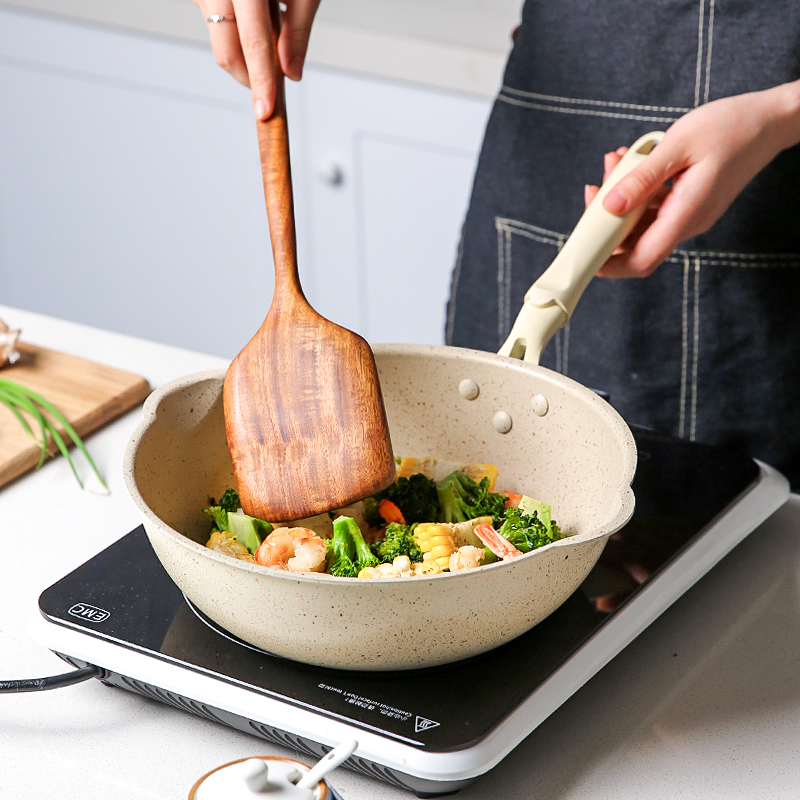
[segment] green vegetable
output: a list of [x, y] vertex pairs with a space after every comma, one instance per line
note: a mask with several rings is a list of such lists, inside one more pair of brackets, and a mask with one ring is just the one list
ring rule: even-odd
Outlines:
[[328, 572], [339, 577], [356, 577], [362, 569], [375, 566], [379, 563], [365, 541], [358, 525], [352, 517], [340, 516], [333, 522], [333, 536], [328, 545]]
[[437, 521], [440, 515], [439, 501], [435, 482], [420, 472], [407, 478], [401, 477], [388, 487], [364, 501], [366, 519], [369, 524], [379, 526], [385, 522], [380, 516], [378, 509], [381, 500], [387, 499], [394, 503], [401, 511], [407, 523]]
[[439, 520], [447, 523], [460, 522], [482, 516], [491, 516], [495, 518], [502, 518], [505, 510], [506, 496], [489, 491], [490, 480], [484, 477], [479, 484], [460, 471], [454, 471], [436, 485], [437, 492], [441, 508]]
[[240, 499], [238, 493], [233, 489], [229, 487], [225, 492], [220, 500], [219, 504], [215, 504], [214, 498], [210, 498], [208, 508], [203, 509], [203, 513], [212, 518], [216, 529], [222, 531], [229, 531], [228, 512], [238, 512], [241, 507]]
[[67, 461], [80, 487], [84, 488], [63, 438], [49, 417], [53, 418], [56, 424], [60, 425], [73, 444], [81, 451], [104, 489], [109, 489], [81, 439], [63, 414], [51, 403], [39, 394], [11, 380], [0, 378], [0, 402], [11, 410], [26, 432], [35, 440], [37, 438], [23, 413], [29, 414], [37, 424], [41, 438], [40, 446], [41, 452], [39, 461], [36, 466], [37, 470], [43, 464], [47, 455], [48, 434]]
[[217, 505], [211, 497], [209, 507], [202, 509], [203, 513], [212, 518], [215, 530], [227, 531], [233, 534], [236, 539], [248, 549], [251, 554], [258, 548], [265, 537], [272, 532], [273, 527], [269, 522], [244, 514], [241, 510], [241, 503], [238, 493], [230, 487], [225, 492]]
[[222, 496], [220, 500], [219, 505], [222, 509], [228, 512], [237, 512], [241, 507], [241, 502], [238, 493], [232, 488], [228, 488]]
[[267, 522], [239, 512], [227, 512], [228, 531], [253, 554], [258, 548], [262, 542], [263, 538], [273, 530], [273, 526]]
[[536, 513], [541, 521], [545, 526], [549, 533], [551, 529], [551, 506], [541, 501], [537, 500], [523, 494], [518, 506], [524, 514], [529, 515]]
[[228, 531], [228, 512], [224, 509], [217, 505], [212, 505], [202, 510], [202, 513], [211, 517], [214, 523], [214, 530], [224, 531]]
[[564, 538], [557, 525], [551, 522], [549, 527], [540, 519], [537, 510], [529, 515], [524, 513], [520, 508], [510, 508], [505, 510], [505, 518], [497, 533], [508, 539], [518, 550], [525, 553]]
[[412, 563], [422, 562], [422, 553], [413, 535], [417, 523], [406, 525], [392, 523], [387, 526], [385, 538], [372, 545], [372, 551], [381, 563], [390, 563], [398, 556], [407, 555]]
[[333, 523], [333, 535], [328, 545], [328, 566], [327, 570], [330, 574], [340, 577], [357, 577], [357, 572], [354, 561], [355, 555], [355, 546], [350, 534], [349, 527], [346, 522], [347, 517], [339, 517]]

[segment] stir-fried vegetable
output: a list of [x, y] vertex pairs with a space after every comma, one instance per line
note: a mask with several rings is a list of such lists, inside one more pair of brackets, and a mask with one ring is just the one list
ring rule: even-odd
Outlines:
[[508, 508], [506, 512], [504, 522], [497, 532], [521, 552], [525, 553], [564, 538], [558, 526], [548, 520], [549, 526], [542, 521], [536, 510], [531, 514], [525, 514], [522, 508]]
[[234, 489], [230, 488], [225, 491], [220, 500], [219, 504], [215, 504], [214, 499], [210, 498], [208, 507], [202, 510], [204, 514], [212, 518], [217, 530], [222, 531], [228, 530], [228, 513], [240, 511], [241, 505], [238, 493]]
[[462, 472], [455, 471], [437, 484], [437, 492], [442, 510], [441, 521], [446, 522], [458, 522], [481, 516], [502, 517], [504, 511], [507, 498], [499, 493], [494, 493], [489, 490], [490, 482], [489, 478], [483, 478], [479, 484]]
[[[307, 527], [278, 527], [275, 531], [270, 523], [247, 516], [241, 510], [238, 494], [232, 489], [227, 490], [218, 504], [212, 503], [203, 512], [215, 522], [208, 546], [237, 558], [248, 560], [267, 566], [298, 571], [325, 571], [338, 577], [379, 578], [406, 577], [474, 569], [501, 559], [515, 558], [565, 537], [552, 519], [550, 506], [527, 496], [491, 490], [496, 469], [493, 465], [469, 465], [478, 482], [461, 470], [453, 471], [437, 483], [422, 473], [400, 478], [388, 489], [363, 502], [374, 514], [365, 513], [364, 529], [373, 545], [368, 545], [363, 532], [352, 515], [362, 519], [358, 504], [348, 508], [347, 513], [331, 512], [332, 529], [318, 535]], [[412, 518], [424, 513], [430, 515], [419, 522]], [[310, 520], [291, 523], [297, 526], [310, 525]], [[287, 536], [294, 536], [293, 546], [289, 548]]]
[[355, 520], [351, 517], [340, 516], [333, 522], [333, 536], [329, 543], [328, 566], [328, 572], [339, 577], [355, 577], [361, 570], [379, 565], [379, 561], [367, 544]]
[[439, 519], [440, 511], [436, 483], [431, 479], [421, 473], [405, 478], [399, 478], [387, 488], [364, 501], [366, 520], [373, 525], [381, 525], [387, 522], [399, 521], [386, 519], [380, 515], [380, 501], [389, 500], [400, 510], [406, 524], [435, 520]]
[[381, 563], [390, 563], [400, 556], [407, 556], [412, 563], [422, 562], [423, 556], [414, 534], [417, 524], [407, 525], [392, 523], [387, 526], [385, 537], [377, 542], [372, 547], [372, 551]]
[[[273, 530], [273, 526], [268, 522], [245, 514], [241, 511], [241, 505], [238, 493], [234, 489], [230, 488], [225, 491], [218, 505], [211, 498], [209, 507], [202, 509], [203, 513], [213, 519], [215, 527], [213, 531], [228, 533], [252, 554], [257, 550], [266, 536]], [[214, 540], [220, 545], [224, 540], [218, 537]]]

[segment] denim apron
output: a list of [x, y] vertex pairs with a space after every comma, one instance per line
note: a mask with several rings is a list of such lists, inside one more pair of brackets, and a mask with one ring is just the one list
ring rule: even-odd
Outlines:
[[[445, 338], [452, 345], [496, 351], [508, 335], [527, 289], [550, 263], [583, 212], [583, 184], [601, 182], [603, 154], [632, 142], [647, 131], [664, 129], [689, 110], [718, 98], [764, 89], [800, 78], [800, 1], [788, 0], [527, 0], [502, 87], [490, 116], [452, 280]], [[546, 348], [541, 364], [608, 394], [626, 420], [693, 440], [729, 445], [776, 466], [800, 487], [800, 147], [785, 151], [750, 183], [712, 230], [684, 243], [647, 279], [593, 280], [570, 320]]]

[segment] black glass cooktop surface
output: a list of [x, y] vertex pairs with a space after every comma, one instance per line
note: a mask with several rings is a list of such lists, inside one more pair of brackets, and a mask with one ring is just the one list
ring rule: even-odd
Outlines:
[[46, 618], [179, 664], [290, 703], [335, 716], [435, 752], [462, 749], [478, 741], [511, 712], [644, 587], [757, 480], [760, 470], [754, 461], [734, 453], [634, 428], [640, 460], [634, 484], [636, 511], [630, 523], [612, 537], [587, 581], [553, 614], [529, 632], [491, 652], [452, 665], [404, 672], [352, 672], [318, 668], [262, 653], [228, 635], [216, 631], [186, 600], [161, 566], [140, 526], [43, 593], [39, 605]]

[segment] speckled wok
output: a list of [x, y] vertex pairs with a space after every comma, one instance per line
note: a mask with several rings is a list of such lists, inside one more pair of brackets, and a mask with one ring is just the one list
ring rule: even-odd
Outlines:
[[[170, 576], [198, 608], [230, 632], [261, 649], [299, 661], [338, 668], [384, 670], [420, 667], [459, 660], [495, 647], [523, 633], [556, 609], [580, 584], [601, 554], [608, 536], [628, 521], [635, 503], [630, 486], [636, 463], [635, 445], [627, 426], [608, 403], [568, 378], [515, 359], [457, 348], [387, 345], [374, 347], [396, 454], [437, 456], [451, 461], [495, 463], [499, 469], [498, 486], [548, 500], [568, 538], [519, 558], [460, 573], [406, 579], [362, 580], [273, 570], [233, 559], [204, 547], [211, 525], [200, 509], [235, 481], [225, 436], [222, 402], [223, 371], [201, 373], [176, 380], [153, 393], [144, 406], [144, 419], [128, 445], [124, 467], [129, 492], [143, 515], [145, 528], [155, 551]], [[503, 435], [494, 428], [493, 418], [499, 410], [510, 415], [513, 428]], [[478, 398], [465, 400], [458, 387], [465, 378], [479, 385]], [[535, 396], [546, 399], [549, 411], [540, 417], [532, 405]]]
[[[615, 169], [555, 261], [531, 290], [501, 355], [449, 347], [382, 344], [374, 348], [395, 455], [432, 456], [451, 461], [493, 463], [500, 469], [496, 488], [523, 493], [552, 504], [553, 516], [570, 536], [531, 553], [476, 569], [427, 577], [372, 580], [346, 579], [317, 573], [297, 574], [242, 562], [204, 547], [211, 525], [200, 509], [234, 483], [223, 418], [222, 390], [225, 371], [204, 372], [179, 379], [156, 390], [145, 403], [142, 421], [129, 443], [123, 464], [128, 490], [143, 515], [145, 528], [155, 551], [170, 576], [196, 606], [226, 630], [264, 651], [311, 664], [355, 670], [392, 670], [425, 667], [459, 660], [492, 649], [522, 634], [550, 614], [576, 590], [597, 561], [609, 537], [630, 519], [635, 502], [630, 485], [637, 465], [634, 439], [626, 424], [608, 403], [573, 380], [536, 365], [542, 348], [559, 324], [563, 324], [589, 279], [636, 222], [636, 214], [616, 219], [599, 207], [604, 191], [620, 177]], [[650, 151], [655, 135], [636, 143], [621, 164], [627, 170]]]

